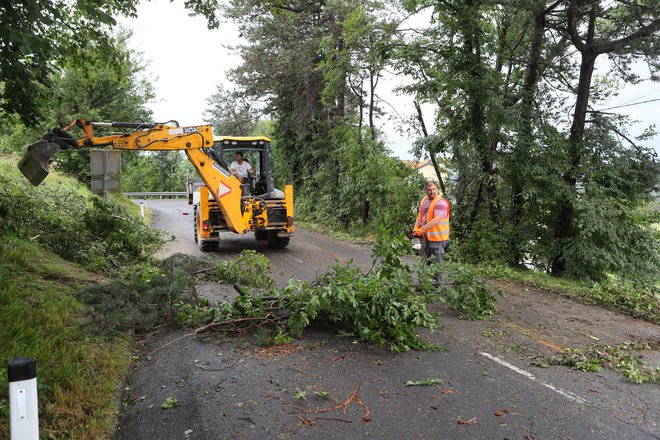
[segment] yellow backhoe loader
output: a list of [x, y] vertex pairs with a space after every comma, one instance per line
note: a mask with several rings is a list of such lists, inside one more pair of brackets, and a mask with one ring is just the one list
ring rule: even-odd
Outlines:
[[[198, 172], [202, 183], [196, 192], [189, 183], [190, 200], [194, 203], [194, 237], [202, 251], [207, 251], [218, 245], [220, 231], [229, 231], [239, 234], [253, 232], [258, 240], [266, 240], [271, 248], [285, 248], [294, 234], [293, 185], [286, 185], [283, 192], [274, 187], [274, 175], [271, 162], [270, 139], [263, 137], [222, 137], [214, 139], [211, 125], [181, 127], [175, 120], [164, 123], [118, 122], [93, 122], [83, 119], [77, 119], [66, 127], [53, 129], [44, 135], [41, 141], [29, 146], [18, 167], [28, 180], [35, 186], [40, 184], [48, 174], [49, 166], [55, 155], [60, 149], [108, 146], [118, 150], [158, 151], [169, 150], [184, 151]], [[227, 160], [238, 151], [252, 160], [254, 173], [242, 182], [228, 169]], [[122, 132], [99, 136], [94, 135], [94, 129], [102, 127], [126, 130]], [[75, 127], [82, 128], [84, 136], [76, 140], [68, 131]]]

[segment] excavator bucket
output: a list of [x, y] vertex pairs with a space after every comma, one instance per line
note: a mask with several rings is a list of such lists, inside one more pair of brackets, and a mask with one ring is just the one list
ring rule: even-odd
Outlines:
[[29, 180], [32, 185], [37, 186], [45, 179], [49, 172], [49, 166], [52, 161], [54, 156], [60, 149], [60, 145], [44, 140], [42, 140], [29, 146], [23, 157], [18, 163], [18, 167], [24, 176]]
[[33, 144], [28, 147], [26, 152], [18, 164], [18, 167], [24, 176], [35, 186], [39, 185], [49, 173], [49, 166], [57, 152], [61, 149], [66, 149], [77, 146], [77, 140], [63, 129], [56, 127], [47, 132], [40, 141]]

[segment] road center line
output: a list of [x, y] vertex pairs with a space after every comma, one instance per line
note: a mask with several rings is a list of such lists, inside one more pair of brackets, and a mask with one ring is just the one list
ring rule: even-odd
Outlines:
[[530, 379], [570, 400], [574, 401], [581, 404], [587, 404], [588, 402], [580, 396], [558, 388], [553, 385], [536, 378], [533, 374], [525, 370], [519, 368], [497, 357], [486, 352], [481, 352], [480, 354], [509, 369]]

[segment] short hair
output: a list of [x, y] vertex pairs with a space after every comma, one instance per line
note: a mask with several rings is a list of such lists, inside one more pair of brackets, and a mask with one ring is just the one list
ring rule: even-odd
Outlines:
[[426, 190], [428, 189], [430, 185], [434, 185], [437, 189], [438, 186], [435, 181], [436, 180], [430, 179], [426, 181], [424, 188], [424, 190]]
[[244, 156], [243, 152], [239, 151], [237, 151], [236, 150], [235, 155], [240, 155], [241, 157], [245, 157]]

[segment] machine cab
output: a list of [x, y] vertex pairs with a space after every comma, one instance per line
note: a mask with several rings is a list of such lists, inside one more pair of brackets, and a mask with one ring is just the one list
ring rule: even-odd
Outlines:
[[[213, 150], [222, 158], [223, 164], [231, 172], [233, 167], [238, 169], [237, 174], [243, 173], [240, 177], [243, 197], [258, 197], [268, 199], [284, 198], [284, 193], [274, 188], [274, 176], [272, 165], [270, 144], [271, 140], [266, 137], [224, 137], [215, 138]], [[247, 173], [247, 165], [252, 169], [254, 173]]]

